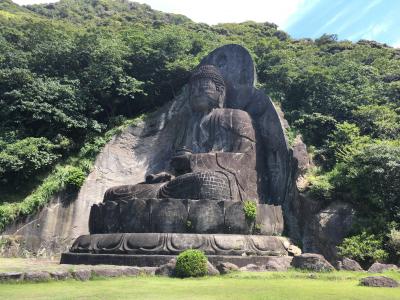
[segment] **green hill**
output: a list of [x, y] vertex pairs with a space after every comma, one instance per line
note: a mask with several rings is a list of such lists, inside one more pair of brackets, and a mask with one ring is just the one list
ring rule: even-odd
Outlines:
[[105, 24], [105, 20], [126, 23], [135, 23], [139, 22], [156, 26], [166, 24], [173, 24], [177, 25], [192, 22], [188, 18], [182, 15], [163, 13], [152, 9], [147, 5], [129, 1], [87, 0], [89, 1], [73, 0], [65, 0], [53, 4], [41, 5], [35, 5], [27, 6], [28, 9], [40, 15], [50, 19], [68, 20], [74, 23], [81, 23], [94, 22], [97, 24]]
[[[171, 99], [185, 82], [189, 73], [209, 51], [223, 44], [238, 43], [249, 49], [257, 64], [258, 83], [283, 110], [291, 126], [290, 138], [301, 132], [318, 166], [307, 176], [311, 184], [304, 193], [316, 200], [327, 204], [334, 200], [349, 202], [357, 209], [357, 224], [354, 229], [354, 237], [365, 232], [377, 245], [395, 257], [396, 251], [387, 235], [389, 231], [400, 226], [400, 50], [372, 41], [338, 41], [335, 35], [326, 34], [315, 40], [308, 39], [296, 40], [270, 23], [221, 24], [214, 26], [196, 23], [185, 17], [152, 10], [149, 6], [122, 0], [65, 0], [52, 4], [21, 7], [8, 0], [0, 2], [0, 229], [19, 216], [31, 213], [47, 202], [40, 200], [31, 201], [29, 206], [22, 205], [57, 166], [80, 154], [83, 145], [94, 142], [108, 130], [140, 114], [154, 109]], [[80, 176], [89, 170], [83, 169], [73, 171]]]

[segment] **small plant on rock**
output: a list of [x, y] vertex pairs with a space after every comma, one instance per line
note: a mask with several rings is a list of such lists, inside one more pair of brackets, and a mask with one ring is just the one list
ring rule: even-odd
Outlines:
[[179, 254], [177, 258], [175, 270], [175, 275], [182, 278], [187, 277], [196, 277], [205, 276], [207, 273], [207, 258], [202, 251], [193, 249], [189, 249]]
[[255, 223], [253, 230], [253, 234], [261, 234], [261, 224], [257, 223], [256, 225]]
[[257, 205], [254, 201], [248, 200], [247, 200], [244, 202], [243, 209], [245, 216], [245, 218], [249, 221], [253, 221], [256, 219], [257, 211]]
[[186, 226], [187, 231], [191, 231], [192, 229], [192, 223], [189, 219], [188, 221], [187, 219]]

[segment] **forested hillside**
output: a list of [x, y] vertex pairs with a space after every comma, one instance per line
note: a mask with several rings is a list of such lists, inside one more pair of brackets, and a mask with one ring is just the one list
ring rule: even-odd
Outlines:
[[[55, 4], [21, 7], [8, 0], [1, 0], [0, 8], [0, 229], [19, 216], [35, 212], [56, 190], [80, 185], [91, 167], [81, 162], [93, 157], [104, 143], [104, 132], [122, 124], [127, 120], [152, 110], [170, 100], [184, 83], [189, 73], [209, 51], [223, 44], [238, 43], [249, 49], [257, 64], [258, 82], [282, 109], [292, 128], [288, 134], [291, 139], [298, 133], [302, 135], [318, 166], [307, 175], [311, 185], [304, 193], [328, 205], [333, 199], [351, 203], [357, 209], [357, 222], [351, 237], [342, 244], [342, 253], [362, 261], [381, 259], [395, 260], [400, 253], [400, 119], [400, 50], [372, 41], [338, 41], [335, 35], [326, 34], [316, 40], [306, 39], [296, 40], [270, 23], [223, 24], [212, 26], [196, 23], [183, 16], [154, 11], [148, 6], [121, 0], [62, 0]], [[61, 182], [37, 196], [32, 196], [50, 176]]]

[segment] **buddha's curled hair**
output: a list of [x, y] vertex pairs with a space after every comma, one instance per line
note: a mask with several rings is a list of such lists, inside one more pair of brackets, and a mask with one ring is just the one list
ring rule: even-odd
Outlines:
[[217, 87], [221, 89], [225, 89], [225, 83], [222, 75], [218, 69], [213, 65], [202, 65], [193, 71], [189, 81], [192, 82], [201, 78], [207, 78], [213, 80]]

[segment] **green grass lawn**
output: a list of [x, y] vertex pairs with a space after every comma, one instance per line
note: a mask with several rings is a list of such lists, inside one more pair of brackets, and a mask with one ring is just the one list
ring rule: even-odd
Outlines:
[[[195, 279], [180, 279], [161, 277], [128, 277], [113, 279], [97, 279], [85, 282], [81, 282], [73, 280], [41, 283], [14, 283], [0, 284], [0, 299], [158, 299], [275, 299], [313, 299], [317, 300], [332, 299], [356, 299], [369, 300], [400, 299], [400, 288], [371, 288], [359, 286], [358, 282], [359, 278], [371, 275], [367, 273], [343, 272], [336, 272], [321, 274], [313, 274], [294, 271], [287, 272], [235, 273], [230, 275]], [[388, 272], [383, 275], [400, 280], [400, 272]]]

